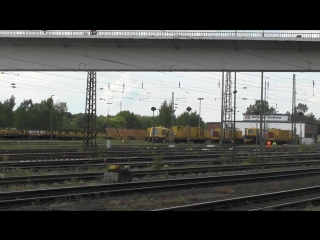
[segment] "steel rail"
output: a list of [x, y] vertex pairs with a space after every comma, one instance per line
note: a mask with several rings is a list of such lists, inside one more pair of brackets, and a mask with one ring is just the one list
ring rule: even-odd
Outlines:
[[[138, 178], [144, 177], [148, 175], [158, 175], [167, 174], [169, 175], [184, 174], [214, 172], [230, 172], [248, 170], [266, 169], [280, 167], [282, 168], [287, 167], [309, 165], [320, 165], [320, 161], [306, 161], [308, 162], [292, 163], [276, 163], [245, 165], [219, 166], [192, 167], [177, 168], [153, 170], [135, 170], [131, 171], [133, 177]], [[87, 172], [83, 173], [76, 173], [58, 174], [38, 175], [22, 176], [6, 177], [0, 178], [0, 186], [4, 186], [14, 184], [29, 184], [50, 183], [54, 182], [55, 183], [67, 181], [72, 179], [83, 180], [94, 180], [103, 177], [104, 172]]]
[[258, 211], [274, 209], [278, 209], [291, 206], [295, 206], [304, 203], [312, 202], [320, 200], [320, 186], [313, 186], [315, 187], [310, 187], [270, 193], [240, 197], [206, 202], [186, 205], [171, 207], [170, 208], [156, 209], [151, 211], [205, 211], [224, 210], [222, 209], [231, 210], [237, 210]]
[[307, 176], [319, 175], [320, 169], [304, 169], [300, 170], [276, 171], [269, 172], [244, 174], [228, 175], [213, 177], [188, 178], [150, 181], [145, 181], [128, 183], [106, 184], [91, 186], [70, 187], [34, 190], [10, 192], [6, 192], [0, 193], [0, 208], [5, 208], [17, 206], [23, 206], [34, 203], [39, 204], [49, 202], [55, 202], [60, 199], [64, 201], [75, 200], [81, 198], [97, 198], [101, 196], [121, 196], [131, 194], [156, 192], [163, 191], [187, 189], [194, 187], [217, 186], [262, 181], [286, 179]]
[[[66, 160], [54, 160], [40, 161], [42, 160], [34, 161], [26, 161], [20, 162], [16, 161], [0, 162], [0, 168], [2, 170], [19, 168], [23, 169], [60, 168], [64, 166], [69, 167], [78, 165], [79, 167], [83, 167], [85, 165], [90, 166], [94, 166], [94, 164], [112, 164], [110, 163], [116, 164], [137, 165], [137, 163], [149, 163], [154, 161], [154, 157], [120, 157], [118, 158], [94, 158]], [[167, 156], [163, 156], [163, 164], [169, 163], [172, 164], [184, 164], [193, 162], [196, 163], [209, 163], [213, 164], [230, 163], [241, 163], [249, 159], [244, 152], [235, 158], [228, 158], [223, 155], [215, 154], [208, 154], [204, 156], [200, 155], [185, 155]], [[266, 155], [256, 156], [257, 161], [263, 162], [285, 160], [289, 161], [300, 160], [312, 160], [316, 159], [320, 157], [320, 153], [313, 154], [309, 153], [308, 154], [274, 155]]]

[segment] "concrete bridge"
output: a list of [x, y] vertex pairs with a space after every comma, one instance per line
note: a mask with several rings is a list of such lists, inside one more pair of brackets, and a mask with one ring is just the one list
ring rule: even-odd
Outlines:
[[315, 72], [320, 71], [320, 30], [230, 30], [226, 31], [214, 30], [122, 30], [89, 30], [0, 30], [0, 71], [200, 71], [277, 72]]

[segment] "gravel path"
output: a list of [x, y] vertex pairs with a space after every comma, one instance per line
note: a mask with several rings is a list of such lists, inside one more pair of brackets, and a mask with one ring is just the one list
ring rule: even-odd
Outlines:
[[[38, 205], [12, 209], [5, 209], [14, 211], [29, 210], [43, 211], [58, 210], [85, 211], [99, 210], [100, 211], [142, 211], [168, 207], [172, 206], [188, 204], [236, 197], [281, 191], [299, 188], [315, 186], [319, 185], [320, 180], [320, 176], [312, 177], [288, 180], [252, 183], [206, 188], [199, 188], [187, 190], [173, 191], [155, 193], [145, 194], [138, 194], [130, 196], [120, 197], [109, 197], [101, 199], [91, 200], [80, 200], [76, 202], [68, 203], [58, 203], [47, 205]], [[301, 210], [316, 211], [320, 210], [319, 207], [308, 206], [308, 209], [301, 209]], [[299, 210], [299, 209], [292, 208], [284, 210]]]

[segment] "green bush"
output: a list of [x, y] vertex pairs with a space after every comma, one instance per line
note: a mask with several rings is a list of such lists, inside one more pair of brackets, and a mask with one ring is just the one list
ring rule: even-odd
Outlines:
[[253, 164], [257, 163], [258, 160], [256, 156], [251, 154], [248, 156], [248, 160], [244, 161], [243, 164]]
[[305, 152], [307, 150], [307, 146], [305, 145], [300, 145], [299, 148], [300, 152]]
[[154, 163], [152, 167], [154, 169], [161, 169], [162, 167], [162, 156], [155, 156], [154, 159]]
[[310, 145], [308, 150], [310, 151], [308, 152], [314, 152], [315, 151], [315, 147], [311, 145]]

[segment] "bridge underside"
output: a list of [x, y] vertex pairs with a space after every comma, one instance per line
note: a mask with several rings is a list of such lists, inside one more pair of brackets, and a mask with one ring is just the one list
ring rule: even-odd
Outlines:
[[259, 39], [253, 40], [228, 38], [228, 39], [219, 38], [215, 39], [167, 39], [111, 38], [94, 36], [88, 37], [53, 37], [49, 36], [35, 37], [27, 37], [7, 36], [1, 35], [0, 40], [0, 71], [220, 71], [257, 72], [261, 71], [270, 72], [315, 72], [320, 71], [320, 41], [312, 39], [272, 39]]

